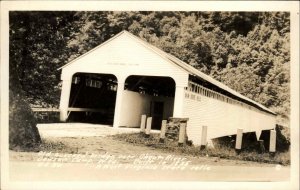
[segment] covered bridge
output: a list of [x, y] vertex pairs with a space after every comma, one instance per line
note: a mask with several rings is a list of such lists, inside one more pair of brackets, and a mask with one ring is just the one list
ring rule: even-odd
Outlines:
[[200, 144], [201, 126], [207, 126], [207, 138], [209, 139], [236, 134], [237, 128], [241, 128], [245, 132], [256, 132], [258, 138], [262, 130], [275, 129], [275, 113], [262, 105], [246, 97], [171, 55], [155, 47], [126, 31], [122, 31], [110, 39], [60, 68], [62, 72], [61, 78], [62, 82], [62, 88], [60, 104], [60, 117], [61, 121], [93, 122], [111, 125], [115, 127], [139, 127], [141, 120], [141, 115], [145, 114], [152, 117], [152, 128], [160, 129], [161, 121], [170, 117], [178, 117], [189, 118], [187, 125], [187, 136], [196, 144]]

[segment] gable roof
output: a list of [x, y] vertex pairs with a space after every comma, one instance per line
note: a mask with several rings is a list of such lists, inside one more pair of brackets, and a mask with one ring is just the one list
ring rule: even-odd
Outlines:
[[108, 43], [122, 35], [126, 35], [130, 37], [132, 39], [141, 44], [150, 50], [157, 54], [164, 59], [173, 64], [175, 64], [187, 71], [189, 74], [204, 80], [210, 83], [231, 94], [236, 97], [237, 97], [251, 104], [253, 104], [260, 109], [271, 114], [276, 115], [274, 112], [262, 105], [242, 95], [236, 91], [230, 88], [224, 84], [216, 80], [200, 71], [196, 69], [192, 66], [184, 62], [172, 55], [167, 53], [132, 34], [124, 30], [103, 43], [84, 54], [76, 58], [58, 69], [59, 70], [64, 68], [71, 64], [77, 60], [92, 52]]

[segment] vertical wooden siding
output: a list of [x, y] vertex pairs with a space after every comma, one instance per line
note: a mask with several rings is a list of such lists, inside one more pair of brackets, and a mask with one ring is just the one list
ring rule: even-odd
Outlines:
[[184, 109], [184, 116], [189, 118], [187, 130], [188, 136], [195, 144], [200, 144], [201, 136], [201, 126], [206, 125], [207, 127], [207, 139], [211, 139], [223, 136], [231, 135], [236, 134], [237, 128], [242, 128], [244, 132], [251, 132], [259, 130], [270, 129], [275, 128], [275, 116], [268, 114], [246, 104], [237, 101], [222, 95], [214, 92], [208, 89], [200, 87], [191, 83], [189, 83], [189, 87], [185, 90]]

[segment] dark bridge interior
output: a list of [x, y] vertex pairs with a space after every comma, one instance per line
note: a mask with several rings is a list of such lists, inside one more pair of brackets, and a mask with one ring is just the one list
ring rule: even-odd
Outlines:
[[174, 97], [175, 93], [175, 82], [172, 78], [168, 77], [145, 76], [132, 75], [126, 79], [125, 85], [125, 89], [128, 90], [151, 95], [155, 96], [159, 96]]
[[71, 93], [70, 95], [69, 106], [71, 111], [67, 121], [77, 122], [81, 122], [98, 123], [112, 125], [113, 123], [115, 104], [116, 99], [117, 81], [116, 77], [114, 75], [106, 74], [95, 74], [77, 73], [73, 76], [72, 81]]

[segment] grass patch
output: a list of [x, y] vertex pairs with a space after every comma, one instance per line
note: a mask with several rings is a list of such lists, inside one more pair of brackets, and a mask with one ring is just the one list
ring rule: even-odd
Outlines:
[[192, 146], [184, 145], [181, 147], [179, 147], [177, 142], [167, 141], [167, 139], [165, 143], [159, 143], [159, 134], [152, 134], [147, 139], [144, 134], [140, 133], [130, 133], [126, 134], [119, 134], [111, 136], [114, 140], [123, 141], [133, 144], [138, 145], [142, 145], [159, 149], [174, 153], [178, 153], [187, 155], [196, 156], [216, 157], [226, 159], [236, 160], [251, 161], [263, 163], [277, 164], [288, 165], [290, 164], [290, 151], [284, 152], [277, 152], [274, 157], [267, 153], [260, 154], [255, 151], [251, 150], [247, 150], [243, 151], [239, 154], [236, 153], [234, 149], [230, 147], [223, 144], [218, 144], [213, 148], [207, 148], [200, 151], [200, 147], [191, 145]]
[[51, 139], [42, 139], [42, 142], [39, 144], [37, 144], [34, 146], [26, 148], [22, 147], [18, 147], [14, 149], [14, 151], [19, 152], [38, 152], [42, 151], [47, 152], [68, 153], [78, 153], [78, 148], [67, 145], [68, 143], [65, 142], [61, 140]]
[[58, 141], [54, 139], [42, 139], [42, 143], [40, 147], [39, 145], [39, 151], [50, 152], [65, 153], [78, 153], [78, 147], [73, 147], [68, 145], [66, 142], [62, 141]]

